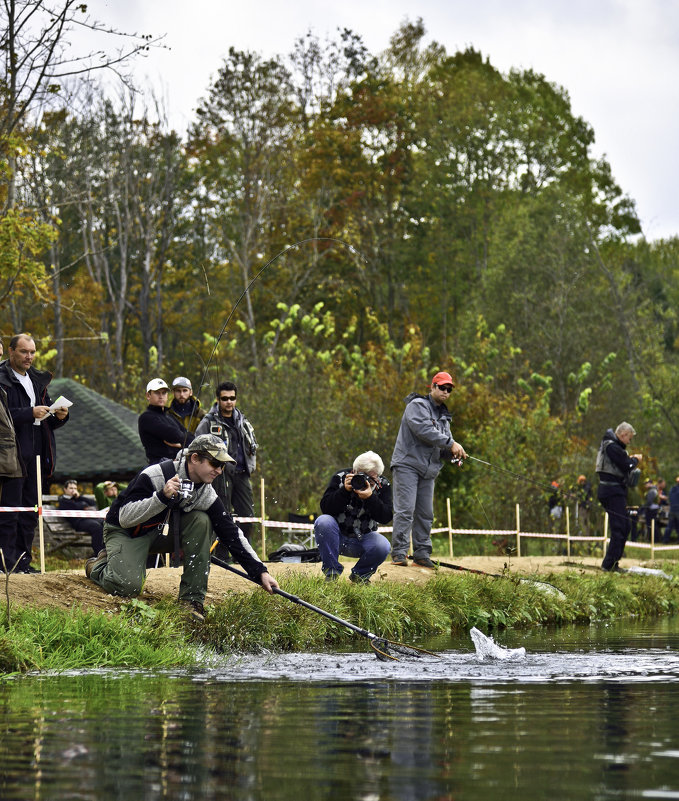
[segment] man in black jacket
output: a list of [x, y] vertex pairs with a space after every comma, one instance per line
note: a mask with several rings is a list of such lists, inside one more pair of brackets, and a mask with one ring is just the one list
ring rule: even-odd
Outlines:
[[628, 423], [622, 421], [615, 430], [608, 429], [604, 435], [597, 455], [596, 470], [599, 478], [598, 499], [608, 514], [610, 530], [610, 537], [607, 550], [601, 568], [606, 571], [615, 571], [624, 552], [624, 548], [630, 529], [630, 521], [627, 506], [627, 495], [628, 477], [642, 459], [641, 454], [628, 455], [625, 449], [636, 433], [633, 427]]
[[320, 503], [322, 514], [314, 522], [314, 534], [322, 560], [322, 569], [328, 581], [337, 579], [344, 569], [339, 560], [339, 555], [358, 557], [358, 561], [351, 571], [350, 580], [357, 583], [367, 583], [391, 551], [389, 541], [377, 531], [379, 524], [385, 525], [392, 520], [392, 496], [390, 484], [382, 474], [385, 466], [378, 454], [368, 451], [358, 456], [354, 461], [352, 468], [341, 470], [333, 475]]
[[[36, 456], [41, 456], [41, 478], [45, 483], [54, 471], [56, 452], [54, 430], [65, 424], [68, 418], [68, 408], [50, 409], [52, 402], [47, 390], [53, 375], [46, 371], [40, 371], [32, 366], [36, 353], [35, 341], [29, 335], [19, 334], [10, 341], [8, 359], [0, 364], [0, 386], [7, 394], [7, 403], [16, 433], [16, 444], [25, 475], [4, 481], [0, 496], [0, 505], [38, 508]], [[16, 571], [26, 573], [39, 572], [31, 566], [31, 551], [37, 519], [37, 511], [0, 514], [0, 547], [4, 551], [6, 565], [14, 565], [21, 555]]]
[[[68, 479], [64, 484], [63, 493], [58, 500], [58, 506], [59, 510], [86, 511], [97, 512], [96, 504], [90, 502], [81, 496], [78, 490], [78, 485], [76, 479]], [[97, 518], [75, 517], [64, 519], [77, 531], [84, 531], [90, 535], [93, 554], [98, 554], [103, 547], [103, 521]]]
[[164, 379], [156, 378], [148, 382], [146, 392], [148, 407], [138, 418], [138, 432], [149, 464], [159, 463], [163, 459], [174, 459], [181, 448], [185, 447], [194, 439], [194, 434], [187, 430], [169, 413], [165, 405], [168, 398], [168, 387]]

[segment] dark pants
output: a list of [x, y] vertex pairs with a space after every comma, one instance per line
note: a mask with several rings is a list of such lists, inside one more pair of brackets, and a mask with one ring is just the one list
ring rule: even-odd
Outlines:
[[619, 490], [615, 487], [610, 488], [600, 486], [598, 499], [609, 516], [609, 542], [601, 567], [606, 570], [610, 570], [614, 568], [623, 555], [625, 544], [630, 531], [630, 519], [628, 514], [626, 493], [624, 489]]
[[676, 531], [679, 537], [679, 510], [670, 510], [668, 521], [662, 542], [666, 544], [670, 542], [671, 532]]
[[73, 528], [77, 531], [83, 531], [90, 535], [92, 547], [94, 555], [97, 555], [104, 546], [103, 529], [103, 520], [83, 518], [69, 518], [68, 521]]
[[[234, 516], [249, 517], [254, 517], [254, 504], [251, 483], [249, 473], [244, 472], [235, 472], [231, 475], [221, 475], [213, 483], [213, 487], [224, 504], [225, 508], [230, 514], [233, 509]], [[252, 523], [237, 523], [248, 541], [251, 539]]]
[[[3, 551], [8, 570], [12, 568], [19, 557], [23, 553], [21, 560], [17, 567], [18, 571], [26, 570], [30, 566], [32, 545], [38, 518], [37, 511], [32, 512], [12, 512], [0, 513], [0, 547]], [[0, 506], [25, 506], [34, 508], [38, 506], [36, 463], [34, 454], [25, 459], [27, 477], [4, 480], [0, 489]], [[40, 427], [35, 426], [34, 437], [41, 437]]]

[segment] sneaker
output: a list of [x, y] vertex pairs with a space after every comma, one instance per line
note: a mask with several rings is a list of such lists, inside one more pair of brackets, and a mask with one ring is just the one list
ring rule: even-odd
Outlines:
[[93, 568], [97, 564], [101, 561], [103, 562], [107, 561], [107, 553], [105, 548], [100, 550], [96, 556], [91, 557], [86, 561], [85, 568], [86, 577], [90, 578]]
[[325, 573], [325, 581], [328, 582], [332, 582], [338, 580], [341, 574], [337, 572], [330, 571], [330, 572]]
[[350, 581], [357, 584], [361, 584], [365, 585], [370, 583], [370, 578], [372, 574], [360, 575], [352, 571], [349, 576]]
[[407, 567], [408, 566], [408, 562], [406, 558], [404, 557], [393, 557], [392, 560], [391, 564], [394, 565], [399, 566], [403, 566]]
[[418, 566], [421, 567], [434, 570], [438, 568], [432, 560], [427, 557], [413, 557], [413, 563]]
[[187, 608], [192, 618], [202, 623], [205, 619], [205, 612], [204, 607], [202, 603], [197, 601], [182, 601], [183, 605]]
[[40, 574], [38, 573], [42, 572], [31, 565], [29, 565], [24, 567], [17, 571], [18, 572], [25, 574]]

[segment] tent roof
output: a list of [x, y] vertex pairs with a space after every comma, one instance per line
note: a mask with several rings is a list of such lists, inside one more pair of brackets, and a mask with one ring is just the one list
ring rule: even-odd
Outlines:
[[109, 399], [89, 388], [69, 378], [53, 379], [49, 386], [50, 396], [53, 402], [61, 395], [73, 402], [68, 423], [55, 431], [56, 445], [56, 468], [52, 480], [57, 482], [72, 478], [82, 481], [128, 480], [148, 464], [138, 433], [138, 413]]

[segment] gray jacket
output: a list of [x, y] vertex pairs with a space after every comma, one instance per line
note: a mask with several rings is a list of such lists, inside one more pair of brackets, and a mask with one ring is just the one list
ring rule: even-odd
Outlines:
[[391, 467], [404, 467], [414, 470], [423, 478], [435, 478], [442, 468], [441, 449], [451, 449], [454, 441], [450, 429], [451, 415], [446, 406], [434, 403], [430, 396], [423, 396], [417, 393], [412, 393], [405, 398], [406, 408], [403, 415], [391, 461]]
[[[207, 433], [213, 433], [224, 441], [231, 456], [237, 460], [237, 447], [238, 443], [234, 441], [234, 437], [230, 436], [230, 430], [219, 413], [219, 407], [216, 403], [198, 425], [195, 431], [196, 436]], [[236, 427], [240, 434], [248, 473], [252, 474], [256, 468], [256, 453], [258, 446], [252, 425], [238, 409], [234, 409], [234, 415]]]

